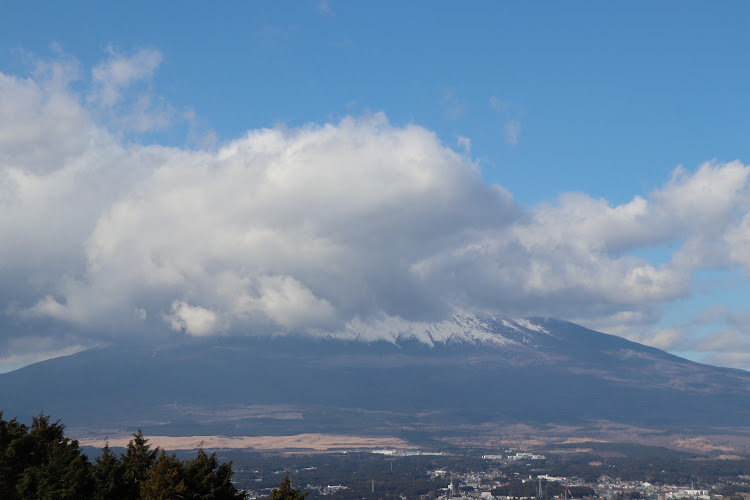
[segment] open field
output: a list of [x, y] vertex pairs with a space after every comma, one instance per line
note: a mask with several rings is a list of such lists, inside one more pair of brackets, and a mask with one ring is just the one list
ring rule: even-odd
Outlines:
[[596, 421], [583, 426], [569, 425], [486, 424], [474, 426], [464, 426], [461, 431], [443, 440], [457, 447], [508, 448], [526, 450], [544, 449], [548, 450], [559, 449], [569, 451], [576, 449], [576, 445], [599, 443], [627, 443], [646, 446], [655, 446], [720, 458], [737, 458], [750, 456], [750, 430], [746, 428], [708, 428], [700, 429], [666, 428], [661, 429], [635, 426], [605, 421]]
[[[158, 446], [164, 449], [173, 450], [182, 450], [195, 449], [201, 446], [207, 449], [231, 449], [272, 450], [293, 450], [328, 451], [344, 449], [406, 448], [410, 445], [405, 441], [397, 438], [352, 436], [348, 435], [332, 435], [308, 433], [288, 436], [240, 436], [236, 437], [216, 436], [186, 436], [182, 437], [166, 436], [146, 436], [152, 446]], [[126, 447], [132, 436], [107, 439], [111, 447]], [[89, 446], [102, 447], [106, 444], [104, 439], [82, 439], [78, 442], [83, 446]]]
[[[750, 457], [750, 432], [746, 429], [686, 429], [682, 428], [660, 429], [633, 426], [604, 421], [599, 421], [584, 425], [485, 424], [448, 427], [436, 425], [420, 427], [404, 426], [376, 435], [362, 436], [352, 432], [348, 433], [294, 432], [295, 427], [289, 426], [287, 434], [280, 432], [275, 435], [231, 435], [194, 432], [183, 435], [143, 431], [151, 444], [168, 450], [183, 450], [194, 449], [201, 445], [207, 449], [241, 449], [261, 451], [315, 451], [364, 450], [378, 448], [388, 448], [400, 450], [427, 449], [434, 451], [448, 451], [471, 448], [492, 454], [499, 450], [511, 449], [529, 451], [557, 451], [568, 454], [619, 444], [659, 447], [715, 458], [733, 458]], [[104, 435], [109, 435], [109, 445], [115, 447], [126, 446], [133, 435], [121, 432], [104, 432], [100, 430], [93, 433], [79, 433], [77, 437], [82, 446], [102, 447], [105, 443]], [[294, 419], [285, 422], [298, 421]]]

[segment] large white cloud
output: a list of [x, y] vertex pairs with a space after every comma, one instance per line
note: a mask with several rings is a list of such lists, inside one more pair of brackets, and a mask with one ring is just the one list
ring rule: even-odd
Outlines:
[[[75, 69], [58, 63], [45, 68], [33, 78], [23, 78], [0, 73], [0, 165], [6, 168], [14, 167], [35, 173], [44, 173], [61, 168], [66, 161], [84, 152], [89, 141], [90, 122], [87, 113], [77, 102], [77, 96], [68, 91], [67, 84]], [[14, 186], [6, 176], [0, 184], [4, 199], [12, 198]]]
[[[381, 113], [361, 119], [346, 119], [337, 125], [311, 126], [296, 130], [258, 130], [211, 153], [154, 147], [132, 149], [133, 160], [149, 167], [119, 198], [96, 211], [99, 215], [85, 241], [86, 270], [63, 285], [56, 305], [47, 297], [27, 311], [49, 311], [84, 323], [113, 315], [112, 308], [131, 311], [138, 306], [154, 319], [175, 299], [213, 312], [222, 331], [253, 328], [259, 325], [285, 329], [334, 328], [354, 318], [385, 314], [409, 318], [440, 317], [451, 309], [447, 300], [453, 292], [430, 289], [411, 269], [413, 263], [451, 246], [460, 245], [478, 231], [507, 227], [518, 213], [510, 195], [499, 187], [485, 185], [474, 162], [441, 145], [433, 133], [416, 126], [392, 127]], [[138, 302], [145, 294], [151, 298], [145, 303]]]
[[[311, 331], [341, 332], [352, 325], [439, 321], [456, 310], [519, 315], [553, 315], [611, 328], [647, 340], [641, 328], [657, 321], [661, 305], [691, 293], [691, 275], [696, 268], [749, 268], [748, 167], [738, 162], [708, 163], [691, 172], [679, 167], [667, 184], [618, 207], [582, 193], [565, 193], [553, 202], [529, 208], [519, 207], [505, 188], [485, 183], [475, 160], [444, 145], [434, 133], [417, 125], [393, 126], [382, 113], [322, 125], [254, 130], [213, 150], [193, 150], [125, 142], [109, 128], [114, 122], [101, 114], [101, 107], [119, 103], [124, 88], [151, 75], [162, 58], [155, 51], [143, 51], [127, 57], [115, 55], [93, 72], [93, 91], [79, 95], [49, 78], [0, 75], [0, 141], [0, 299], [6, 323], [23, 333], [34, 325], [55, 332], [55, 324], [93, 342], [97, 335], [150, 335], [174, 331], [194, 336]], [[675, 247], [664, 263], [654, 263], [633, 253], [648, 247]], [[652, 343], [667, 346], [679, 341], [677, 330], [655, 330]]]

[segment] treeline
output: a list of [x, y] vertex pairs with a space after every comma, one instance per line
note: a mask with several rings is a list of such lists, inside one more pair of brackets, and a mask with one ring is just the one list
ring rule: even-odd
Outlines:
[[226, 457], [232, 459], [236, 468], [255, 472], [243, 475], [235, 484], [241, 488], [258, 491], [273, 487], [279, 483], [279, 470], [287, 470], [293, 475], [295, 484], [312, 486], [343, 485], [349, 488], [328, 496], [320, 495], [310, 488], [312, 497], [329, 498], [341, 500], [354, 499], [378, 499], [402, 494], [408, 498], [418, 498], [422, 495], [428, 494], [435, 496], [439, 489], [447, 486], [451, 479], [432, 477], [429, 472], [436, 469], [449, 469], [453, 471], [478, 471], [490, 464], [485, 460], [459, 456], [423, 456], [391, 457], [367, 452], [349, 452], [345, 454], [275, 455], [233, 450], [226, 450]]
[[208, 455], [200, 448], [194, 460], [182, 461], [158, 448], [152, 449], [140, 431], [136, 433], [124, 452], [117, 456], [106, 446], [92, 465], [80, 449], [78, 442], [64, 436], [64, 426], [44, 415], [34, 418], [30, 428], [14, 419], [6, 422], [0, 413], [0, 498], [7, 500], [53, 499], [140, 500], [182, 499], [189, 500], [230, 500], [247, 498], [231, 482], [233, 471], [231, 463], [219, 464], [215, 454]]

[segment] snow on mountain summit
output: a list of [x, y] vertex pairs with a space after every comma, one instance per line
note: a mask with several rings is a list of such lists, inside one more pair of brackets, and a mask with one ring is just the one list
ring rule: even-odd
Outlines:
[[345, 340], [376, 341], [385, 341], [397, 344], [406, 341], [417, 341], [433, 347], [437, 344], [454, 344], [458, 343], [481, 344], [491, 344], [497, 346], [505, 346], [527, 344], [538, 334], [552, 335], [544, 327], [526, 319], [497, 318], [490, 316], [485, 317], [470, 313], [456, 312], [449, 319], [433, 322], [411, 321], [396, 317], [387, 317], [372, 321], [365, 322], [357, 319], [346, 325], [344, 330], [333, 333], [319, 332], [317, 335]]

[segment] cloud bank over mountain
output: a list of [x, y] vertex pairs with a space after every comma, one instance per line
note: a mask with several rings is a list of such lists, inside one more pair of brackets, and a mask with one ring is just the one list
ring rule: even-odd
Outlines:
[[[520, 206], [506, 187], [485, 183], [477, 160], [444, 144], [433, 132], [416, 124], [394, 125], [383, 112], [294, 128], [279, 126], [255, 130], [211, 148], [169, 147], [148, 140], [146, 134], [188, 116], [161, 102], [147, 83], [163, 58], [151, 49], [128, 55], [110, 49], [109, 58], [86, 77], [73, 59], [39, 63], [27, 77], [0, 73], [0, 319], [2, 361], [24, 359], [36, 341], [44, 342], [44, 355], [119, 337], [206, 336], [301, 332], [346, 332], [356, 325], [440, 321], [459, 311], [516, 316], [542, 315], [566, 318], [670, 350], [690, 340], [680, 329], [668, 332], [655, 328], [665, 304], [692, 294], [694, 272], [704, 269], [750, 270], [750, 225], [748, 179], [750, 168], [738, 161], [705, 163], [693, 171], [678, 167], [666, 184], [619, 206], [583, 193], [562, 193], [557, 200], [531, 207]], [[721, 341], [743, 335], [740, 328], [691, 346], [715, 354], [717, 360], [742, 365], [748, 358], [726, 357], [734, 344]], [[656, 248], [659, 258], [643, 256]]]

